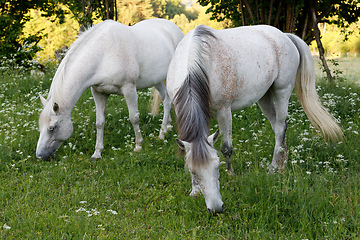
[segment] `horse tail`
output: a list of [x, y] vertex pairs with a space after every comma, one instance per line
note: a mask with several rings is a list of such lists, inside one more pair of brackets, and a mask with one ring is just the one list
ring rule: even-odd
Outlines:
[[321, 103], [316, 91], [315, 82], [315, 74], [314, 65], [310, 50], [307, 44], [302, 40], [298, 37], [292, 34], [286, 34], [291, 40], [297, 48], [300, 54], [300, 64], [298, 68], [296, 80], [295, 84], [295, 88], [296, 94], [307, 116], [314, 127], [320, 131], [325, 138], [329, 138], [333, 141], [340, 140], [343, 138], [342, 128], [337, 124], [335, 118], [331, 115], [329, 113]]
[[174, 97], [174, 106], [177, 116], [177, 126], [180, 140], [186, 141], [192, 143], [191, 156], [189, 159], [188, 165], [197, 166], [207, 164], [208, 154], [207, 148], [209, 144], [207, 138], [209, 134], [210, 112], [210, 101], [211, 95], [209, 86], [209, 82], [205, 57], [209, 55], [210, 41], [216, 38], [211, 29], [201, 25], [195, 29], [190, 44], [189, 51], [187, 75], [184, 82], [177, 92]]
[[151, 90], [150, 96], [149, 107], [150, 109], [151, 107], [151, 115], [154, 117], [158, 115], [160, 110], [161, 98], [159, 92], [153, 87]]

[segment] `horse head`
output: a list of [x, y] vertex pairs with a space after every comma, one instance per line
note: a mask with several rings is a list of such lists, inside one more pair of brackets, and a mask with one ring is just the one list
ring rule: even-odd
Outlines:
[[213, 145], [217, 139], [218, 135], [218, 131], [207, 138], [207, 142], [208, 140], [207, 150], [209, 154], [209, 158], [206, 164], [200, 165], [190, 164], [194, 161], [191, 159], [191, 155], [192, 147], [193, 143], [188, 142], [177, 139], [177, 142], [180, 148], [185, 151], [186, 155], [186, 164], [191, 174], [192, 182], [192, 192], [189, 194], [192, 196], [197, 196], [201, 192], [205, 198], [206, 205], [209, 212], [213, 214], [218, 213], [222, 213], [224, 206], [220, 192], [219, 177], [219, 171], [220, 161], [216, 150]]
[[71, 118], [71, 114], [64, 114], [64, 111], [62, 111], [62, 106], [55, 102], [49, 101], [44, 98], [40, 96], [41, 101], [44, 107], [40, 115], [39, 122], [39, 126], [40, 136], [37, 144], [36, 155], [37, 158], [42, 158], [46, 160], [61, 146], [62, 142], [68, 139], [72, 135], [73, 129]]

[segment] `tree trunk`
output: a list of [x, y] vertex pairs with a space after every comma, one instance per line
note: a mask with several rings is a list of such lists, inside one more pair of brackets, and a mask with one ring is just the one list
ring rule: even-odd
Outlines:
[[310, 9], [314, 24], [313, 27], [318, 48], [319, 52], [319, 57], [323, 64], [324, 68], [325, 71], [330, 82], [332, 82], [334, 81], [329, 68], [326, 61], [324, 54], [324, 49], [322, 44], [320, 35], [320, 31], [318, 27], [318, 20], [316, 16], [316, 12], [315, 8], [316, 7], [311, 4], [310, 5]]
[[279, 20], [281, 12], [282, 3], [280, 0], [279, 2], [276, 15], [273, 26], [274, 26], [280, 29], [279, 22]]
[[118, 16], [117, 5], [116, 0], [114, 0], [114, 20], [117, 21], [118, 20]]
[[116, 2], [112, 0], [107, 0], [103, 1], [105, 2], [106, 18], [107, 19], [112, 19], [114, 20], [115, 13], [114, 15], [115, 10]]
[[244, 12], [242, 0], [240, 0], [240, 12], [242, 21], [242, 25], [245, 26], [246, 25]]
[[244, 0], [245, 5], [249, 13], [251, 20], [252, 23], [254, 23], [255, 19], [254, 20], [254, 16], [252, 12], [251, 7], [247, 0]]
[[268, 24], [269, 25], [271, 25], [271, 18], [273, 6], [273, 0], [271, 0], [269, 12], [267, 25]]
[[105, 0], [106, 15], [106, 19], [110, 19], [110, 11], [109, 4], [109, 0]]
[[333, 82], [333, 78], [331, 74], [330, 70], [327, 64], [324, 54], [324, 50], [320, 37], [320, 31], [317, 25], [316, 25], [315, 29], [314, 27], [315, 37], [317, 44], [319, 52], [319, 57], [323, 64], [325, 71], [330, 82]]

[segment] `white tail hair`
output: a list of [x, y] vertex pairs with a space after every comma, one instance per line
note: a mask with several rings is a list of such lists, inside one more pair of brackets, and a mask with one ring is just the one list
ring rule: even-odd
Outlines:
[[316, 91], [315, 82], [315, 74], [314, 65], [310, 50], [307, 44], [301, 39], [295, 35], [291, 34], [287, 34], [297, 48], [300, 54], [300, 64], [298, 70], [295, 84], [295, 88], [296, 94], [308, 118], [313, 126], [320, 131], [325, 138], [329, 138], [333, 141], [339, 140], [343, 139], [343, 135], [341, 127], [337, 124], [335, 118], [331, 115], [329, 113], [321, 103], [321, 102]]
[[150, 96], [149, 107], [150, 109], [151, 107], [151, 114], [153, 117], [158, 116], [160, 109], [160, 105], [162, 100], [161, 99], [159, 92], [153, 87], [151, 90]]

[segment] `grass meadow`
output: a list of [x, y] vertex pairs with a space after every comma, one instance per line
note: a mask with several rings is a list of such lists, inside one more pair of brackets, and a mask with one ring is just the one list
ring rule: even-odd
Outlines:
[[[95, 162], [89, 161], [95, 147], [95, 106], [89, 89], [83, 94], [72, 113], [74, 133], [57, 151], [55, 159], [44, 161], [36, 159], [35, 152], [39, 135], [37, 123], [42, 106], [39, 99], [39, 94], [46, 96], [55, 70], [50, 70], [44, 75], [18, 74], [14, 72], [2, 73], [0, 86], [0, 238], [5, 239], [356, 239], [360, 238], [360, 164], [359, 160], [360, 130], [360, 86], [358, 82], [360, 59], [341, 59], [337, 68], [347, 67], [336, 83], [330, 84], [319, 78], [317, 90], [324, 104], [341, 124], [344, 130], [345, 139], [338, 143], [329, 143], [323, 140], [309, 123], [295, 95], [291, 99], [289, 108], [287, 138], [289, 157], [286, 174], [267, 175], [267, 168], [271, 160], [274, 144], [274, 133], [257, 105], [233, 113], [233, 141], [234, 149], [233, 160], [234, 174], [230, 175], [225, 171], [225, 164], [220, 167], [220, 186], [225, 208], [224, 213], [213, 216], [208, 213], [203, 196], [193, 198], [189, 196], [191, 188], [190, 174], [184, 167], [184, 160], [177, 156], [176, 133], [175, 126], [164, 142], [158, 139], [161, 117], [151, 117], [148, 108], [150, 90], [139, 91], [140, 125], [144, 139], [143, 151], [134, 153], [134, 133], [128, 117], [128, 111], [123, 97], [110, 96], [107, 107], [103, 158]], [[211, 127], [211, 132], [218, 130], [215, 120]], [[223, 160], [218, 142], [216, 146]]]

